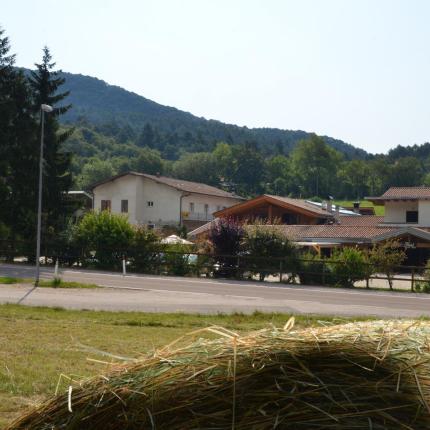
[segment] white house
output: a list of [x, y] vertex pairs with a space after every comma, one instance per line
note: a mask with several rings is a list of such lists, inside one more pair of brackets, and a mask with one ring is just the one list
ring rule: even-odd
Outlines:
[[397, 226], [411, 225], [415, 227], [430, 227], [430, 187], [390, 187], [381, 197], [367, 197], [366, 199], [373, 202], [376, 205], [384, 205], [385, 209], [385, 213], [382, 225], [399, 225]]
[[115, 213], [127, 214], [131, 223], [156, 227], [167, 225], [185, 225], [189, 228], [195, 228], [213, 219], [213, 213], [242, 201], [243, 198], [232, 193], [204, 184], [161, 176], [134, 172], [127, 172], [95, 184], [92, 189], [93, 195], [93, 210], [109, 210]]

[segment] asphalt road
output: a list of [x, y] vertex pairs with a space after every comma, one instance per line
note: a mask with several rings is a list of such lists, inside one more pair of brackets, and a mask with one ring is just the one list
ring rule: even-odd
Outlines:
[[[237, 312], [250, 313], [254, 311], [342, 315], [347, 316], [369, 315], [381, 317], [409, 317], [430, 316], [430, 297], [424, 294], [398, 293], [284, 285], [276, 283], [259, 283], [255, 282], [142, 275], [129, 275], [125, 277], [117, 273], [86, 270], [68, 270], [59, 272], [64, 280], [96, 284], [107, 288], [91, 289], [63, 289], [39, 288], [33, 291], [23, 300], [23, 304], [37, 306], [57, 306], [73, 309], [113, 310], [132, 311], [159, 312], [226, 313]], [[0, 303], [16, 303], [31, 289], [31, 285], [16, 286], [0, 285]], [[34, 266], [0, 264], [0, 276], [9, 276], [27, 278], [34, 276]], [[53, 268], [42, 268], [42, 278], [48, 279], [53, 277]]]

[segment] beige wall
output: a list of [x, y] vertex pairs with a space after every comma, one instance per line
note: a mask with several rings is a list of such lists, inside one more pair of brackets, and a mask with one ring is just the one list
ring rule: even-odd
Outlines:
[[[140, 202], [138, 208], [138, 221], [143, 224], [154, 224], [158, 226], [165, 225], [179, 224], [180, 220], [180, 212], [179, 208], [181, 192], [173, 188], [146, 178], [140, 177], [139, 193], [138, 200]], [[148, 201], [153, 202], [153, 206], [148, 206]]]
[[418, 213], [419, 219], [419, 225], [427, 227], [430, 227], [430, 201], [426, 201], [422, 200], [424, 201], [419, 201], [418, 209], [419, 211], [419, 215]]
[[192, 194], [183, 198], [182, 210], [186, 212], [190, 212], [190, 203], [194, 203], [194, 213], [205, 215], [205, 204], [208, 204], [208, 213], [211, 218], [213, 213], [227, 207], [229, 207], [241, 202], [242, 200], [231, 198], [211, 196], [199, 194]]
[[390, 202], [385, 202], [385, 211], [384, 222], [402, 224], [406, 223], [406, 211], [415, 211], [419, 210], [417, 201], [413, 202], [402, 202], [400, 201], [396, 202], [392, 202], [388, 201]]
[[[128, 200], [129, 213], [128, 214], [129, 221], [134, 224], [155, 224], [156, 226], [169, 225], [178, 225], [180, 221], [180, 197], [185, 193], [167, 185], [158, 183], [150, 179], [131, 175], [127, 175], [110, 182], [101, 185], [94, 190], [94, 210], [101, 210], [101, 200], [111, 200], [111, 207], [112, 213], [121, 213], [121, 200], [124, 199]], [[224, 207], [228, 207], [241, 201], [237, 199], [203, 195], [199, 194], [191, 194], [183, 198], [182, 207], [182, 211], [189, 211], [189, 206], [190, 202], [194, 202], [194, 212], [204, 214], [204, 205], [208, 203], [209, 207], [208, 214], [211, 215], [216, 211]], [[148, 206], [148, 202], [153, 202], [153, 206]]]
[[137, 177], [129, 175], [107, 183], [100, 185], [93, 190], [94, 194], [94, 210], [101, 210], [101, 200], [111, 200], [111, 209], [112, 213], [121, 213], [121, 200], [128, 200], [128, 218], [131, 223], [136, 223], [136, 195]]

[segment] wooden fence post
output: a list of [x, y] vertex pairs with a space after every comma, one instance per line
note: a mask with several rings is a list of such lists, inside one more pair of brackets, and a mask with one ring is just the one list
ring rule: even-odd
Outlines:
[[415, 268], [412, 268], [411, 277], [411, 292], [414, 292], [414, 286], [415, 272]]

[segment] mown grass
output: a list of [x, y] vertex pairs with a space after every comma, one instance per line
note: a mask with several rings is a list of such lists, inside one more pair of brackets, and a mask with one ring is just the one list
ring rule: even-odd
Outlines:
[[[361, 201], [360, 202], [360, 206], [363, 207], [374, 207], [375, 213], [375, 215], [380, 216], [384, 216], [384, 206], [375, 206], [372, 202], [363, 200]], [[334, 203], [341, 206], [352, 207], [355, 200], [344, 200], [340, 201], [335, 201]]]
[[[41, 287], [64, 288], [85, 288], [83, 289], [92, 288], [100, 288], [95, 284], [89, 284], [69, 281], [65, 281], [58, 278], [55, 278], [51, 280], [40, 280], [39, 285]], [[23, 278], [7, 277], [0, 277], [0, 284], [15, 284], [32, 283], [35, 281], [32, 279]]]
[[[87, 359], [90, 358], [107, 362], [118, 361], [112, 356], [130, 357], [134, 358], [150, 352], [189, 332], [215, 324], [240, 332], [260, 329], [270, 325], [283, 326], [291, 315], [285, 314], [266, 314], [258, 312], [251, 315], [240, 314], [226, 315], [163, 314], [159, 313], [76, 311], [59, 308], [42, 308], [13, 305], [0, 305], [0, 428], [22, 412], [26, 407], [53, 394], [61, 374], [78, 379], [106, 372], [109, 365]], [[328, 323], [336, 324], [352, 320], [347, 318], [336, 318], [313, 316], [296, 316], [296, 324], [302, 327]], [[61, 389], [66, 389], [67, 380], [63, 377]], [[113, 355], [104, 355], [99, 351], [104, 351]]]

